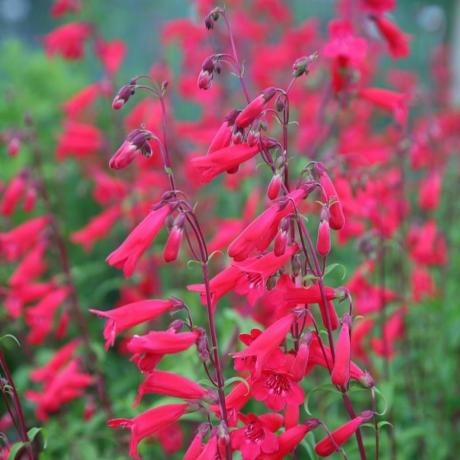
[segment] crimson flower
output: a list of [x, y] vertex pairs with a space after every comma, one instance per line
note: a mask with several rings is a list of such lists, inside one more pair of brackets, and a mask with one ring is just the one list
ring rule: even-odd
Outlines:
[[114, 344], [116, 335], [132, 328], [147, 321], [151, 321], [157, 318], [164, 313], [172, 309], [178, 304], [173, 300], [141, 300], [143, 301], [134, 302], [111, 310], [105, 311], [90, 309], [90, 312], [95, 314], [108, 320], [104, 329], [104, 337], [106, 341], [105, 348], [107, 349]]
[[45, 49], [48, 56], [61, 55], [64, 59], [73, 60], [77, 60], [84, 56], [84, 41], [90, 36], [92, 29], [88, 23], [73, 22], [62, 25], [48, 34], [43, 38]]
[[120, 427], [131, 431], [130, 448], [129, 455], [135, 459], [140, 460], [138, 449], [138, 444], [145, 438], [156, 434], [179, 420], [186, 412], [189, 406], [183, 403], [181, 404], [168, 404], [154, 408], [142, 413], [131, 419], [119, 418], [121, 419], [113, 419], [108, 421], [108, 426], [112, 428]]
[[130, 277], [133, 273], [139, 259], [153, 241], [163, 226], [164, 223], [171, 210], [169, 205], [165, 205], [152, 211], [134, 229], [120, 246], [107, 257], [106, 261], [110, 265], [123, 270], [125, 276]]

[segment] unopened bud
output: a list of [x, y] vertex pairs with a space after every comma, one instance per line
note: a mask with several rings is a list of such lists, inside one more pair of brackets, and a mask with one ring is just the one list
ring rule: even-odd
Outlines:
[[112, 108], [115, 110], [119, 110], [124, 106], [131, 96], [135, 94], [135, 80], [132, 81], [125, 85], [121, 87], [117, 94], [115, 96], [112, 102]]
[[279, 195], [282, 183], [282, 178], [280, 173], [276, 173], [272, 178], [269, 184], [267, 191], [267, 195], [270, 200], [272, 200], [276, 199]]
[[308, 74], [309, 73], [311, 64], [318, 58], [319, 54], [316, 52], [312, 54], [311, 55], [302, 57], [296, 60], [293, 65], [292, 70], [292, 74], [295, 78], [299, 77], [304, 74]]

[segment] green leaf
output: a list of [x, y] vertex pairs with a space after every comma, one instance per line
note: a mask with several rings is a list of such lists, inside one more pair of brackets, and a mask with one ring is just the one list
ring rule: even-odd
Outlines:
[[6, 339], [9, 339], [16, 343], [17, 346], [20, 347], [21, 347], [20, 341], [13, 335], [11, 334], [6, 334], [1, 337], [0, 338], [0, 342]]
[[342, 272], [341, 280], [344, 280], [346, 276], [346, 267], [342, 264], [338, 263], [334, 263], [327, 266], [324, 273], [324, 276], [326, 276], [334, 271], [336, 268], [340, 268]]
[[20, 441], [21, 442], [16, 442], [11, 448], [8, 455], [8, 460], [16, 460], [16, 458], [19, 453], [27, 444], [26, 442]]
[[226, 380], [224, 384], [224, 387], [226, 387], [236, 382], [240, 382], [244, 384], [246, 387], [249, 394], [250, 390], [250, 386], [246, 379], [245, 379], [241, 377], [237, 376]]

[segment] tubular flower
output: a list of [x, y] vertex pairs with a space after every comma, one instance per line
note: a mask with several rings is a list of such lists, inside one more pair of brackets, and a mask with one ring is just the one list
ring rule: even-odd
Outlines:
[[85, 250], [89, 251], [97, 240], [101, 239], [107, 236], [107, 235], [119, 218], [121, 214], [121, 209], [118, 204], [105, 210], [97, 216], [91, 219], [89, 223], [83, 228], [73, 233], [70, 238], [73, 242], [82, 245]]
[[260, 147], [258, 144], [251, 146], [247, 144], [238, 144], [229, 146], [216, 151], [209, 155], [196, 157], [191, 159], [191, 165], [197, 175], [200, 183], [204, 184], [208, 183], [217, 176], [222, 173], [237, 167], [242, 163], [254, 157], [259, 151]]
[[380, 15], [372, 17], [379, 31], [387, 43], [391, 56], [395, 58], [402, 58], [407, 57], [410, 53], [408, 35], [402, 32], [396, 25], [383, 16]]
[[84, 88], [64, 103], [63, 107], [64, 111], [68, 117], [74, 118], [86, 109], [90, 107], [95, 101], [99, 95], [101, 95], [104, 89], [104, 84], [97, 82]]
[[201, 333], [197, 330], [190, 332], [176, 332], [172, 329], [165, 331], [154, 331], [142, 336], [135, 336], [131, 338], [127, 345], [127, 350], [133, 354], [132, 360], [137, 364], [141, 371], [145, 372], [153, 370], [160, 361], [164, 355], [178, 353], [187, 349], [196, 343]]
[[281, 343], [285, 338], [289, 331], [293, 323], [295, 317], [294, 314], [288, 314], [271, 325], [261, 334], [244, 350], [233, 354], [233, 358], [241, 358], [256, 357], [256, 375], [258, 376], [266, 359]]
[[30, 282], [34, 279], [42, 275], [46, 269], [47, 265], [44, 259], [44, 255], [46, 248], [46, 243], [42, 242], [39, 242], [36, 247], [31, 250], [18, 266], [10, 278], [9, 281], [10, 286], [14, 287]]
[[228, 253], [234, 260], [239, 261], [245, 260], [253, 251], [262, 251], [266, 249], [275, 237], [278, 231], [278, 227], [282, 219], [288, 215], [294, 212], [295, 207], [307, 196], [308, 192], [304, 189], [297, 189], [290, 193], [280, 201], [275, 203], [247, 226], [229, 246]]
[[188, 404], [168, 404], [151, 409], [138, 415], [132, 419], [113, 419], [108, 422], [108, 427], [115, 428], [120, 427], [126, 429], [130, 429], [131, 435], [129, 455], [136, 460], [140, 460], [138, 449], [138, 444], [145, 438], [156, 434], [179, 420], [188, 410]]
[[237, 127], [243, 129], [250, 125], [256, 118], [260, 116], [267, 102], [274, 96], [276, 92], [276, 88], [267, 88], [266, 90], [254, 99], [241, 111], [236, 118], [235, 123]]
[[26, 189], [26, 182], [24, 174], [18, 174], [15, 178], [11, 180], [7, 187], [2, 193], [3, 195], [0, 206], [0, 211], [2, 215], [6, 216], [10, 216], [14, 211], [17, 205], [24, 193]]
[[334, 364], [331, 375], [331, 380], [334, 385], [339, 385], [343, 387], [347, 387], [350, 377], [351, 347], [350, 337], [351, 317], [350, 315], [344, 315], [342, 322], [342, 328], [341, 328], [337, 344]]
[[158, 394], [180, 398], [193, 400], [196, 399], [202, 399], [210, 393], [203, 387], [191, 380], [179, 375], [170, 372], [155, 370], [153, 370], [146, 378], [143, 383], [139, 386], [137, 396], [134, 405], [135, 408], [139, 403], [145, 394]]
[[182, 241], [184, 232], [185, 214], [180, 214], [175, 220], [172, 228], [164, 248], [163, 257], [166, 262], [171, 262], [177, 259]]
[[110, 265], [123, 270], [125, 276], [130, 277], [133, 273], [139, 259], [153, 241], [163, 226], [165, 221], [171, 210], [169, 205], [164, 205], [159, 208], [152, 211], [146, 216], [140, 224], [138, 224], [121, 245], [107, 257], [106, 261]]
[[95, 51], [97, 55], [101, 61], [108, 75], [111, 76], [117, 72], [123, 60], [126, 53], [126, 46], [124, 42], [120, 40], [106, 41], [99, 39], [95, 42]]
[[58, 144], [56, 150], [56, 156], [60, 161], [69, 156], [86, 157], [96, 153], [102, 148], [104, 142], [102, 132], [97, 128], [91, 124], [78, 122], [71, 119], [65, 122], [64, 130], [58, 140]]
[[71, 12], [76, 13], [80, 10], [81, 6], [80, 0], [55, 0], [52, 6], [51, 10], [51, 14], [54, 18], [58, 18], [66, 14]]
[[208, 151], [208, 155], [225, 148], [229, 146], [232, 138], [233, 127], [234, 123], [239, 111], [233, 109], [226, 117], [224, 123], [221, 125], [211, 141]]
[[31, 380], [35, 382], [44, 382], [51, 381], [54, 377], [65, 365], [71, 361], [74, 356], [76, 350], [81, 342], [79, 339], [75, 339], [60, 348], [47, 363], [47, 364], [40, 368], [33, 370], [30, 374]]
[[407, 97], [405, 94], [390, 90], [381, 88], [366, 88], [359, 91], [359, 96], [382, 110], [392, 113], [395, 121], [401, 125], [405, 125], [407, 120], [408, 114]]
[[25, 397], [37, 404], [36, 413], [38, 419], [43, 421], [47, 420], [49, 414], [59, 411], [62, 407], [62, 405], [67, 403], [82, 396], [86, 388], [93, 383], [93, 377], [88, 374], [83, 373], [79, 370], [77, 361], [73, 360], [56, 374], [54, 374], [51, 380], [44, 383], [44, 388], [43, 393], [32, 391], [25, 391]]
[[360, 425], [370, 420], [374, 415], [372, 411], [364, 411], [358, 416], [354, 418], [337, 429], [325, 438], [316, 444], [315, 451], [320, 457], [327, 457], [337, 450], [337, 446], [341, 446], [359, 429]]
[[64, 302], [70, 291], [69, 287], [62, 287], [52, 291], [44, 297], [33, 307], [27, 308], [25, 322], [31, 328], [27, 337], [27, 341], [32, 344], [41, 344], [51, 331], [53, 326], [53, 322], [55, 314], [59, 306]]
[[143, 301], [134, 302], [111, 310], [105, 311], [90, 309], [90, 312], [108, 320], [104, 329], [104, 337], [106, 341], [105, 348], [107, 349], [114, 344], [116, 335], [121, 333], [145, 322], [154, 320], [166, 312], [171, 310], [178, 305], [174, 300], [141, 300]]
[[77, 60], [83, 57], [84, 53], [84, 42], [90, 35], [92, 31], [91, 26], [86, 23], [81, 23], [73, 22], [62, 25], [51, 32], [43, 38], [45, 48], [48, 56], [61, 55], [64, 59], [73, 60]]
[[121, 146], [115, 153], [110, 160], [109, 167], [113, 169], [122, 169], [128, 166], [135, 158], [138, 153], [140, 153], [148, 158], [152, 155], [152, 148], [149, 141], [155, 138], [151, 132], [145, 129], [136, 129], [129, 133], [129, 134]]

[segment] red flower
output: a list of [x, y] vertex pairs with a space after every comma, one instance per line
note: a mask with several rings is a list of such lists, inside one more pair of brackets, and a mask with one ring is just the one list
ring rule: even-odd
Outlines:
[[123, 60], [126, 53], [126, 46], [123, 41], [119, 40], [115, 40], [110, 42], [97, 39], [95, 46], [95, 50], [96, 54], [101, 61], [108, 75], [111, 76], [117, 72]]
[[434, 210], [438, 207], [440, 198], [442, 184], [442, 180], [441, 175], [439, 171], [433, 171], [423, 180], [420, 186], [419, 197], [418, 201], [419, 205], [422, 209], [427, 211]]
[[371, 340], [371, 345], [376, 354], [383, 357], [392, 358], [395, 353], [395, 343], [397, 339], [402, 337], [404, 333], [404, 317], [406, 313], [406, 309], [404, 307], [395, 311], [385, 323], [383, 327], [383, 337], [373, 337]]
[[110, 265], [123, 270], [125, 276], [128, 277], [132, 275], [139, 259], [153, 241], [163, 226], [165, 221], [171, 210], [169, 205], [165, 205], [150, 212], [135, 228], [120, 246], [107, 257], [106, 261]]
[[242, 460], [255, 460], [260, 455], [273, 453], [277, 451], [279, 447], [278, 438], [273, 434], [282, 426], [283, 420], [282, 416], [275, 414], [265, 414], [259, 417], [253, 414], [244, 415], [241, 413], [240, 418], [245, 426], [231, 432], [231, 444], [232, 448], [241, 452]]
[[[304, 375], [295, 371], [303, 366], [295, 366], [295, 356], [283, 353], [277, 348], [270, 351], [269, 358], [265, 362], [259, 377], [256, 376], [252, 381], [252, 395], [256, 400], [264, 402], [268, 408], [277, 411], [282, 410], [286, 405], [291, 406], [298, 406], [304, 402], [304, 392], [298, 382], [302, 379]], [[308, 359], [308, 354], [305, 360], [305, 367]]]
[[87, 86], [81, 90], [65, 102], [63, 106], [64, 111], [68, 117], [74, 118], [80, 114], [84, 110], [89, 108], [95, 101], [98, 96], [101, 95], [106, 88], [107, 85], [103, 83], [98, 82]]
[[241, 111], [236, 118], [235, 123], [237, 127], [243, 129], [250, 125], [257, 117], [259, 117], [264, 108], [266, 103], [274, 96], [276, 92], [276, 88], [268, 88], [262, 93], [254, 99]]
[[182, 332], [176, 333], [174, 329], [164, 331], [154, 331], [142, 336], [135, 336], [131, 338], [127, 345], [128, 352], [134, 353], [132, 359], [143, 372], [149, 371], [153, 370], [160, 361], [164, 355], [178, 353], [191, 347], [197, 340], [201, 333], [196, 330], [189, 332]]
[[34, 370], [30, 374], [31, 380], [35, 382], [50, 382], [55, 376], [74, 356], [76, 350], [81, 342], [79, 339], [75, 339], [62, 347], [55, 353], [45, 366]]
[[10, 278], [9, 281], [10, 286], [15, 287], [29, 282], [43, 274], [47, 267], [44, 257], [44, 253], [46, 249], [46, 244], [43, 242], [39, 242], [36, 247], [31, 250], [18, 266]]
[[322, 219], [319, 225], [316, 246], [318, 254], [324, 257], [328, 255], [331, 249], [330, 228], [328, 219]]
[[95, 242], [100, 239], [106, 237], [120, 217], [121, 213], [121, 209], [118, 204], [103, 211], [102, 213], [91, 219], [89, 223], [83, 228], [71, 234], [70, 238], [74, 243], [81, 244], [87, 252], [90, 250]]
[[138, 452], [138, 444], [145, 438], [156, 434], [178, 421], [186, 412], [188, 408], [188, 404], [169, 404], [157, 407], [138, 415], [132, 419], [113, 419], [108, 421], [108, 426], [112, 428], [119, 427], [131, 430], [131, 435], [129, 455], [135, 459], [140, 460]]
[[381, 88], [366, 88], [359, 91], [359, 96], [379, 108], [392, 113], [396, 122], [401, 125], [405, 125], [407, 120], [408, 114], [407, 96], [405, 94], [390, 90]]
[[394, 58], [402, 58], [407, 57], [410, 53], [408, 35], [404, 34], [398, 27], [389, 20], [382, 15], [372, 17], [375, 22], [378, 29], [387, 42], [390, 53]]
[[235, 119], [239, 112], [234, 110], [226, 116], [224, 123], [220, 126], [218, 130], [214, 136], [211, 142], [207, 153], [210, 154], [225, 148], [229, 146], [232, 138], [233, 128], [234, 123]]
[[296, 189], [280, 201], [275, 203], [248, 225], [230, 245], [228, 249], [229, 255], [237, 261], [241, 261], [245, 259], [254, 251], [263, 251], [268, 247], [277, 234], [279, 225], [281, 220], [288, 215], [294, 212], [294, 205], [298, 205], [301, 200], [305, 198], [308, 193], [305, 189]]
[[80, 0], [55, 0], [52, 6], [51, 10], [51, 14], [54, 18], [58, 18], [66, 14], [71, 12], [75, 13], [79, 12], [80, 8], [81, 8], [81, 4]]
[[64, 126], [64, 132], [59, 136], [56, 152], [57, 158], [61, 160], [68, 156], [74, 155], [78, 157], [85, 157], [96, 153], [103, 147], [103, 136], [100, 130], [91, 124], [82, 123], [72, 120], [68, 120]]
[[205, 184], [210, 182], [213, 178], [226, 171], [231, 170], [237, 167], [242, 163], [252, 158], [258, 153], [260, 148], [258, 144], [251, 146], [243, 144], [229, 146], [213, 152], [212, 154], [205, 156], [201, 156], [192, 158], [190, 163], [201, 184]]
[[288, 314], [271, 325], [261, 334], [244, 350], [233, 354], [233, 358], [243, 358], [254, 357], [256, 360], [255, 371], [256, 369], [256, 376], [259, 376], [265, 361], [271, 354], [281, 343], [289, 332], [294, 320], [294, 314]]
[[43, 38], [44, 45], [48, 56], [53, 56], [57, 54], [61, 55], [64, 59], [73, 60], [80, 59], [84, 54], [84, 41], [90, 36], [92, 32], [91, 26], [86, 23], [71, 22], [61, 26], [52, 31]]
[[163, 257], [166, 262], [171, 262], [177, 259], [182, 241], [183, 237], [184, 229], [184, 224], [185, 218], [184, 214], [180, 214], [175, 220], [172, 228], [165, 245], [163, 253]]
[[29, 220], [9, 231], [4, 233], [0, 233], [0, 253], [4, 254], [6, 259], [9, 261], [15, 260], [19, 256], [35, 245], [38, 238], [40, 238], [49, 221], [48, 216], [41, 216]]
[[74, 360], [56, 374], [54, 374], [52, 380], [44, 382], [44, 388], [43, 393], [32, 391], [25, 391], [25, 397], [37, 404], [36, 414], [38, 419], [43, 421], [47, 420], [49, 414], [59, 411], [64, 404], [82, 396], [85, 389], [93, 383], [93, 379], [90, 375], [80, 372], [78, 368], [78, 362]]
[[137, 406], [145, 394], [159, 394], [173, 397], [193, 400], [196, 399], [203, 399], [209, 392], [198, 384], [191, 380], [179, 375], [170, 372], [155, 370], [153, 370], [139, 387], [136, 399], [134, 403], [134, 407]]
[[0, 211], [2, 215], [6, 216], [10, 216], [14, 211], [17, 205], [24, 193], [26, 189], [26, 178], [24, 174], [19, 174], [11, 180], [5, 190], [1, 191], [3, 195], [0, 206]]
[[106, 341], [105, 348], [107, 349], [114, 344], [116, 335], [132, 328], [147, 321], [151, 321], [157, 318], [164, 313], [172, 309], [176, 306], [176, 302], [172, 300], [144, 300], [136, 302], [130, 303], [121, 307], [106, 311], [90, 309], [90, 312], [95, 314], [108, 320], [104, 329], [104, 337]]
[[358, 430], [361, 424], [370, 420], [373, 416], [373, 412], [369, 411], [364, 411], [358, 416], [346, 423], [319, 442], [315, 447], [315, 451], [319, 456], [324, 457], [329, 456], [337, 450], [337, 446], [341, 446]]
[[109, 167], [113, 169], [122, 169], [128, 166], [136, 157], [139, 153], [148, 158], [152, 156], [152, 148], [149, 142], [150, 140], [154, 139], [153, 133], [145, 129], [136, 129], [129, 133], [126, 139], [109, 161]]
[[344, 315], [342, 322], [342, 326], [337, 343], [334, 364], [331, 375], [332, 384], [347, 387], [350, 377], [351, 347], [350, 337], [351, 316], [349, 315]]
[[30, 329], [27, 340], [30, 344], [41, 344], [51, 331], [53, 326], [53, 322], [55, 314], [58, 308], [64, 301], [68, 295], [70, 289], [67, 287], [61, 287], [50, 292], [33, 307], [27, 308], [25, 320]]

